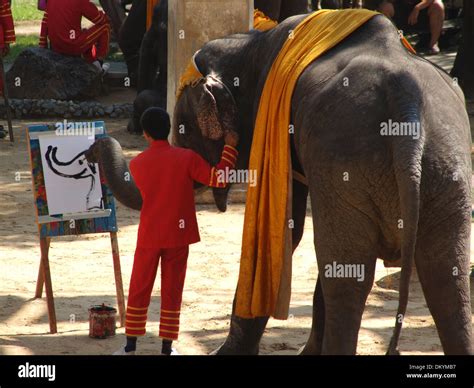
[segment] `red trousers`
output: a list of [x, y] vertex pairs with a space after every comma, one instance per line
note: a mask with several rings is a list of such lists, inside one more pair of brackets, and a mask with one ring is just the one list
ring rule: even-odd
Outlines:
[[131, 278], [126, 316], [126, 336], [145, 336], [148, 309], [160, 258], [161, 256], [161, 307], [159, 336], [166, 339], [174, 340], [178, 339], [180, 313], [189, 249], [189, 245], [183, 247], [164, 249], [147, 249], [137, 247], [135, 254]]
[[62, 44], [55, 44], [52, 41], [52, 46], [53, 50], [61, 54], [77, 56], [82, 56], [87, 62], [91, 63], [98, 59], [104, 59], [107, 55], [109, 50], [110, 36], [110, 27], [108, 23], [93, 25], [91, 28], [82, 31], [82, 32], [78, 37], [66, 46]]

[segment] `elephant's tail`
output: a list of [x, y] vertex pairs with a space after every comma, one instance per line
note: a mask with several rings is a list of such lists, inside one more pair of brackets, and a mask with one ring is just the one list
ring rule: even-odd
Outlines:
[[141, 210], [142, 204], [142, 197], [131, 175], [121, 147], [118, 141], [110, 137], [97, 140], [89, 149], [85, 155], [87, 159], [90, 163], [98, 163], [101, 171], [103, 173], [108, 186], [117, 200], [129, 208], [136, 210]]
[[389, 77], [387, 88], [387, 97], [392, 120], [391, 124], [399, 125], [399, 129], [403, 128], [406, 132], [400, 132], [389, 141], [392, 146], [392, 155], [395, 174], [398, 187], [401, 217], [398, 221], [398, 226], [402, 233], [401, 244], [401, 261], [402, 265], [399, 288], [399, 303], [394, 330], [387, 353], [391, 355], [399, 354], [398, 345], [403, 321], [405, 317], [408, 302], [410, 279], [414, 264], [420, 205], [420, 188], [422, 168], [421, 164], [424, 147], [424, 137], [421, 114], [422, 104], [422, 92], [413, 76], [406, 72], [401, 72]]

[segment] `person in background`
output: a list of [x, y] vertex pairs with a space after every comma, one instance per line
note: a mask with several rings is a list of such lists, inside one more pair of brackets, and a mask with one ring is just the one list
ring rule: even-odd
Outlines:
[[376, 8], [373, 9], [375, 9], [390, 19], [394, 17], [395, 15], [395, 9], [393, 5], [393, 4], [395, 0], [378, 0], [377, 3], [378, 3]]
[[[13, 19], [11, 11], [10, 4], [9, 0], [0, 0], [0, 54], [2, 57], [2, 59], [8, 55], [10, 51], [10, 44], [14, 43], [16, 39]], [[0, 140], [6, 137], [7, 133], [3, 125], [0, 125]], [[3, 95], [4, 86], [2, 77], [0, 77], [0, 91]]]
[[235, 167], [238, 154], [237, 148], [238, 136], [234, 131], [228, 131], [224, 137], [224, 145], [220, 162], [215, 166], [211, 166], [199, 155], [192, 150], [170, 146], [168, 140], [170, 129], [170, 118], [165, 110], [153, 107], [146, 109], [141, 118], [141, 123], [149, 148], [132, 160], [130, 164], [131, 173], [143, 199], [135, 254], [130, 284], [126, 315], [126, 345], [113, 355], [135, 355], [137, 337], [145, 335], [148, 309], [159, 262], [161, 259], [161, 306], [159, 335], [162, 339], [161, 354], [166, 355], [176, 354], [172, 347], [172, 342], [178, 338], [182, 297], [189, 249], [189, 245], [200, 241], [194, 199], [194, 181], [199, 182], [207, 186], [224, 188], [227, 184], [225, 177], [227, 172]]
[[375, 10], [383, 14], [389, 18], [393, 18], [395, 14], [394, 4], [394, 0], [365, 0], [363, 3], [363, 7], [368, 9]]
[[[108, 17], [102, 12], [89, 0], [48, 0], [46, 10], [42, 21], [39, 47], [48, 48], [48, 39], [50, 48], [54, 51], [60, 54], [74, 56], [82, 56], [87, 62], [92, 64], [105, 74], [109, 68], [109, 64], [104, 63], [104, 60], [107, 55], [109, 50], [110, 28]], [[83, 16], [94, 24], [92, 27], [87, 29], [82, 29], [81, 23]]]
[[396, 0], [395, 5], [395, 15], [394, 20], [398, 27], [403, 30], [407, 30], [419, 24], [428, 24], [430, 31], [430, 41], [429, 41], [427, 54], [438, 54], [440, 51], [438, 43], [442, 31], [445, 14], [445, 8], [442, 0]]

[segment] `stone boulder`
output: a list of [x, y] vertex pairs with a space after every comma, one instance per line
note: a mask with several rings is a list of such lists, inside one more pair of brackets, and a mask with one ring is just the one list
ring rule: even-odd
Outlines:
[[14, 62], [7, 74], [7, 82], [11, 98], [26, 99], [83, 100], [93, 98], [101, 94], [102, 88], [102, 76], [100, 71], [94, 66], [87, 63], [82, 59], [77, 57], [64, 56], [48, 49], [38, 48], [28, 48], [21, 52]]

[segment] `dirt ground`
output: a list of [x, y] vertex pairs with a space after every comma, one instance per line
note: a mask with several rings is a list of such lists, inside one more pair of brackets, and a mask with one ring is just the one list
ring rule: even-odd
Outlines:
[[[50, 335], [45, 299], [33, 299], [39, 263], [39, 250], [25, 134], [25, 127], [32, 122], [16, 122], [15, 130], [17, 142], [13, 145], [4, 140], [0, 144], [0, 355], [24, 354], [109, 355], [124, 343], [124, 328], [119, 328], [115, 337], [104, 340], [88, 338], [88, 307], [103, 303], [116, 305], [112, 260], [108, 235], [94, 235], [60, 238], [52, 241], [50, 259], [58, 322], [58, 334]], [[208, 354], [223, 342], [228, 331], [231, 306], [237, 280], [244, 209], [243, 204], [230, 205], [227, 213], [221, 214], [212, 206], [198, 205], [198, 218], [202, 242], [191, 247], [182, 313], [181, 337], [176, 346], [181, 354]], [[308, 212], [303, 241], [294, 256], [293, 273], [293, 289], [290, 314], [288, 321], [270, 320], [261, 345], [261, 354], [294, 354], [307, 340], [311, 323], [312, 299], [317, 273], [313, 243], [311, 216]], [[377, 265], [376, 282], [368, 300], [359, 337], [358, 354], [381, 355], [385, 353], [392, 330], [397, 306], [397, 269], [385, 269], [381, 261]], [[403, 354], [441, 354], [441, 347], [433, 321], [426, 306], [419, 284], [416, 279], [413, 283], [409, 306], [400, 346]], [[125, 291], [127, 295], [137, 231], [138, 214], [118, 204], [119, 241]], [[139, 354], [148, 355], [159, 354], [158, 321], [160, 286], [157, 280], [149, 313], [148, 334], [139, 341]], [[109, 133], [120, 141], [128, 157], [134, 157], [144, 146], [144, 141], [139, 137], [129, 135], [124, 132], [125, 120], [106, 121]], [[14, 179], [18, 171], [21, 177], [20, 182]]]

